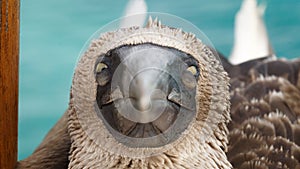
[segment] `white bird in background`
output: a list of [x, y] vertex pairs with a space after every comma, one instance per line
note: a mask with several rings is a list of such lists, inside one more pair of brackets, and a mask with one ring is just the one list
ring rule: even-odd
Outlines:
[[143, 26], [145, 22], [147, 15], [147, 5], [145, 1], [143, 0], [130, 0], [127, 5], [122, 19], [120, 24], [120, 28], [123, 28], [135, 26]]
[[260, 4], [262, 5], [257, 6], [257, 0], [244, 0], [242, 4], [241, 8], [237, 14], [235, 19], [234, 46], [231, 54], [229, 60], [232, 64], [238, 64], [247, 61], [268, 56], [272, 56], [273, 52], [264, 21], [263, 22], [263, 17], [266, 6], [265, 4]]

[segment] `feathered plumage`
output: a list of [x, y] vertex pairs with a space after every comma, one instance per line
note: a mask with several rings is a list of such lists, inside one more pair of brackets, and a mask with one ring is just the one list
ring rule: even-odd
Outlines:
[[230, 82], [231, 86], [231, 116], [232, 120], [229, 126], [229, 139], [228, 158], [235, 168], [300, 168], [300, 122], [300, 85], [300, 58], [292, 61], [282, 60], [259, 59], [261, 60], [255, 60], [234, 66], [227, 66], [226, 70], [231, 78]]
[[228, 125], [229, 131], [229, 145], [227, 155], [229, 160], [234, 168], [244, 169], [291, 168], [300, 168], [300, 137], [299, 133], [300, 125], [300, 63], [300, 59], [295, 59], [290, 61], [283, 59], [277, 59], [271, 50], [272, 48], [268, 39], [260, 10], [256, 6], [256, 0], [244, 0], [241, 11], [237, 14], [235, 38], [236, 40], [232, 55], [230, 59], [232, 63], [241, 63], [236, 65], [231, 65], [224, 57], [222, 59], [225, 70], [229, 73], [230, 78], [231, 114], [232, 122]]

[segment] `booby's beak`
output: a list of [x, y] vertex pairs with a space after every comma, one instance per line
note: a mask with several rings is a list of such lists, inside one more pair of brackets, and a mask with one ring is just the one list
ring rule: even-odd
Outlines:
[[[124, 76], [132, 76], [131, 82], [129, 85], [129, 95], [128, 104], [121, 103], [117, 102], [120, 107], [123, 108], [122, 112], [127, 111], [124, 109], [132, 109], [130, 113], [124, 116], [134, 121], [141, 123], [148, 123], [156, 120], [161, 114], [168, 105], [167, 101], [167, 97], [170, 93], [170, 89], [175, 89], [173, 90], [178, 92], [178, 86], [176, 86], [176, 83], [169, 74], [160, 69], [151, 67], [151, 65], [146, 66], [148, 67], [142, 69], [137, 75], [133, 75], [129, 74]], [[178, 100], [180, 99], [180, 94], [177, 92]], [[135, 63], [138, 64], [140, 63], [138, 59]], [[123, 90], [127, 86], [122, 85]], [[127, 70], [124, 74], [130, 73]]]
[[101, 56], [96, 64], [95, 73], [98, 84], [97, 102], [100, 111], [99, 116], [106, 122], [107, 128], [113, 133], [117, 132], [123, 136], [119, 138], [120, 143], [126, 135], [126, 144], [130, 146], [138, 146], [128, 142], [132, 138], [147, 138], [148, 141], [143, 141], [144, 144], [139, 143], [139, 146], [154, 147], [171, 142], [177, 137], [171, 133], [175, 131], [179, 133], [185, 130], [189, 123], [195, 115], [196, 109], [195, 95], [199, 71], [197, 61], [187, 54], [175, 49], [149, 44], [143, 44], [132, 46], [125, 46], [112, 50], [106, 56]]

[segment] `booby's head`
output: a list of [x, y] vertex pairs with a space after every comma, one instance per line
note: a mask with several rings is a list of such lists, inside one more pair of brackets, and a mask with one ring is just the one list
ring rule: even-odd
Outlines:
[[196, 102], [195, 98], [197, 82], [199, 78], [200, 72], [198, 61], [190, 55], [176, 49], [148, 43], [129, 45], [118, 47], [99, 57], [96, 63], [95, 75], [97, 82], [97, 114], [103, 121], [109, 131], [119, 142], [131, 147], [158, 147], [169, 143], [175, 140], [188, 126], [196, 114]]
[[228, 78], [216, 56], [198, 39], [193, 35], [174, 28], [167, 27], [150, 20], [146, 27], [132, 27], [106, 33], [92, 43], [80, 60], [76, 69], [72, 85], [69, 120], [69, 127], [72, 143], [69, 168], [93, 167], [98, 168], [210, 168], [230, 168], [224, 152], [227, 141], [226, 137], [227, 131], [226, 124], [229, 120], [229, 107]]

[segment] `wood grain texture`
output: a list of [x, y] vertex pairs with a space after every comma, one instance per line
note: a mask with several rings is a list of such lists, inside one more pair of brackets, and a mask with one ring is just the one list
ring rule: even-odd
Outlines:
[[19, 51], [19, 0], [0, 0], [1, 11], [0, 12], [0, 38], [0, 104], [0, 169], [10, 169], [15, 168], [16, 163], [17, 159], [17, 141], [18, 107], [18, 73]]

